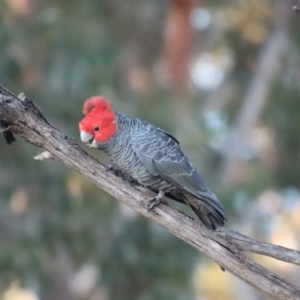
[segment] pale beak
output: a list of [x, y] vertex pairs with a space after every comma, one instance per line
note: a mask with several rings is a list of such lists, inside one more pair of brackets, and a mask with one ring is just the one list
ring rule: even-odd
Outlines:
[[86, 144], [90, 144], [92, 143], [94, 138], [93, 135], [90, 134], [84, 131], [80, 131], [80, 137], [82, 142]]

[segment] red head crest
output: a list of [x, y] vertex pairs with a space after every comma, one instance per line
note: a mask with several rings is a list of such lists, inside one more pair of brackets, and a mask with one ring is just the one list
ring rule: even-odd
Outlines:
[[108, 142], [111, 137], [115, 135], [116, 131], [116, 114], [113, 110], [109, 101], [105, 97], [101, 96], [93, 96], [85, 101], [83, 109], [83, 113], [85, 116], [79, 124], [79, 130], [93, 135], [94, 139], [97, 143], [103, 143]]
[[91, 111], [91, 110], [95, 108], [99, 111], [104, 111], [108, 109], [111, 109], [111, 105], [110, 103], [105, 97], [101, 96], [93, 96], [85, 101], [83, 109], [83, 113], [84, 115], [88, 115]]

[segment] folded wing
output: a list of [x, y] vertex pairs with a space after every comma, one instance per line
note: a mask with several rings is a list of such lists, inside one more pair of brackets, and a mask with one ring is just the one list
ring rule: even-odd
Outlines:
[[[222, 205], [215, 195], [209, 190], [206, 184], [201, 176], [181, 150], [178, 141], [166, 132], [155, 127], [151, 127], [145, 136], [145, 130], [136, 131], [132, 137], [132, 148], [148, 170], [152, 174], [156, 176], [160, 176], [165, 180], [171, 183], [178, 188], [189, 193], [201, 201], [205, 206], [209, 215], [211, 215], [216, 226], [212, 225], [211, 227], [216, 227], [224, 224], [225, 220], [224, 210]], [[203, 212], [198, 209], [201, 205], [198, 207], [192, 207], [195, 212], [201, 220], [205, 223]]]

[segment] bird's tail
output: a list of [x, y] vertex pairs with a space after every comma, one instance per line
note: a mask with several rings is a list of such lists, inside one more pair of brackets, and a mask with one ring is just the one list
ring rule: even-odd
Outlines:
[[192, 209], [198, 217], [208, 229], [213, 230], [217, 229], [217, 228], [225, 225], [226, 219], [224, 209], [221, 203], [215, 195], [211, 192], [208, 193], [210, 194], [198, 196], [196, 197], [202, 202], [204, 207], [201, 206], [197, 207], [193, 206], [195, 205], [190, 205]]
[[[221, 203], [215, 195], [209, 190], [204, 193], [198, 194], [191, 194], [190, 192], [186, 193], [184, 197], [168, 193], [167, 192], [166, 196], [172, 199], [181, 203], [189, 205], [197, 216], [207, 228], [211, 230], [215, 230], [219, 227], [225, 226], [226, 219], [224, 209]], [[199, 199], [201, 204], [199, 206]]]

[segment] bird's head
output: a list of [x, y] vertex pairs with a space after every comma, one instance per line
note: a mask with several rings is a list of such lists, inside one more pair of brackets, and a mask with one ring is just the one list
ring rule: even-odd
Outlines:
[[110, 103], [105, 97], [101, 96], [95, 96], [86, 100], [84, 104], [83, 113], [86, 116], [80, 121], [79, 126], [81, 141], [91, 147], [97, 148], [100, 144], [107, 143], [115, 135], [117, 130], [116, 121], [116, 113], [112, 108]]

